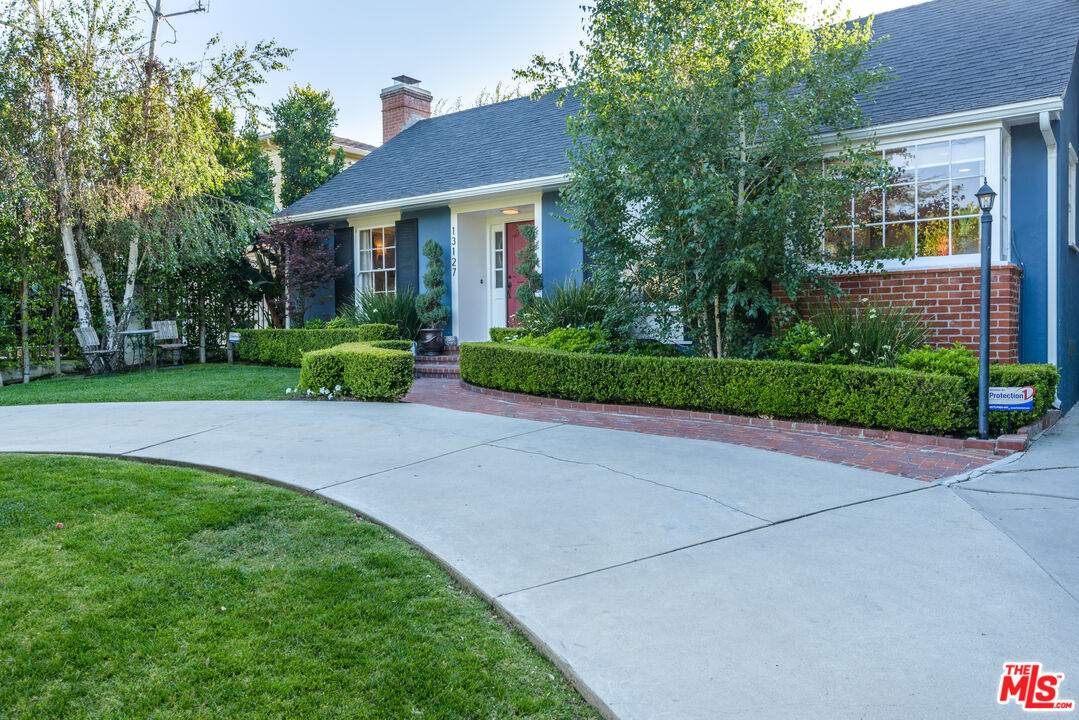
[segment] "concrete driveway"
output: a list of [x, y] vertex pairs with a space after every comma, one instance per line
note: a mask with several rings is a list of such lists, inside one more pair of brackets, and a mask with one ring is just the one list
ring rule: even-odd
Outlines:
[[386, 525], [429, 551], [514, 620], [572, 676], [587, 696], [611, 716], [628, 719], [763, 718], [986, 718], [1022, 715], [1019, 707], [995, 702], [1003, 663], [1041, 661], [1046, 671], [1064, 673], [1061, 698], [1079, 699], [1079, 418], [1073, 413], [1030, 451], [963, 482], [928, 483], [740, 446], [467, 413], [415, 404], [291, 402], [64, 405], [0, 408], [0, 451], [79, 452], [188, 463], [261, 476], [341, 503]]

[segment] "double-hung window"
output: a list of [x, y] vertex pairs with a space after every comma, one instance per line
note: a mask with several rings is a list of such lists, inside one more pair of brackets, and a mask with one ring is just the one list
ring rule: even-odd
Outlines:
[[358, 230], [358, 235], [356, 259], [356, 288], [361, 292], [384, 293], [394, 293], [396, 289], [396, 259], [395, 226], [390, 226]]
[[851, 202], [851, 224], [826, 238], [824, 249], [829, 255], [852, 247], [856, 256], [859, 252], [898, 249], [908, 251], [918, 258], [968, 255], [980, 252], [980, 212], [975, 194], [987, 176], [987, 140], [985, 135], [915, 143], [881, 149], [882, 157], [893, 168], [892, 182], [884, 188], [874, 189]]

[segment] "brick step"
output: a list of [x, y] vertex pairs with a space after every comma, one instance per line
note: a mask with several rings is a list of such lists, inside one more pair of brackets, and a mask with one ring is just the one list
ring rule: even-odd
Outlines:
[[417, 362], [414, 367], [415, 377], [460, 378], [460, 370], [459, 366], [455, 364], [435, 363], [428, 364]]
[[451, 355], [427, 356], [418, 355], [414, 358], [417, 365], [424, 364], [456, 364], [459, 358], [456, 353]]

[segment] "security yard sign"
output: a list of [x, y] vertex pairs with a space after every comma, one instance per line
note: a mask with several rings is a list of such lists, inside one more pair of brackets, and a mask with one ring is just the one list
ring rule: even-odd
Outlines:
[[1031, 386], [1023, 387], [989, 387], [989, 411], [1032, 411], [1035, 394], [1035, 388]]

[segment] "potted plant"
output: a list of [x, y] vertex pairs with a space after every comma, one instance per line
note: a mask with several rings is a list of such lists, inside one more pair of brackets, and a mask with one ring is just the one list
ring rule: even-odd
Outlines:
[[430, 237], [424, 244], [423, 253], [429, 262], [422, 281], [426, 290], [416, 297], [416, 307], [420, 321], [420, 328], [417, 339], [419, 350], [422, 355], [439, 355], [443, 348], [443, 333], [442, 329], [450, 314], [450, 309], [441, 303], [445, 293], [444, 268], [442, 258], [443, 248]]

